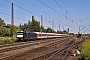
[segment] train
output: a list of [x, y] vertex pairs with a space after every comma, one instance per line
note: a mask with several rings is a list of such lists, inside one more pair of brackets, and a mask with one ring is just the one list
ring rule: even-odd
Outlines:
[[36, 40], [41, 39], [54, 38], [65, 37], [69, 35], [67, 34], [63, 34], [51, 33], [38, 32], [17, 32], [17, 37], [16, 35], [17, 41], [23, 41]]

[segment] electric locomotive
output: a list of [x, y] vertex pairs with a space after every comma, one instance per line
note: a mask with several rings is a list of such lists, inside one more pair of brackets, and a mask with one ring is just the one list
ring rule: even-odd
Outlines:
[[17, 35], [17, 41], [24, 41], [33, 40], [37, 39], [36, 33], [32, 32], [18, 32]]

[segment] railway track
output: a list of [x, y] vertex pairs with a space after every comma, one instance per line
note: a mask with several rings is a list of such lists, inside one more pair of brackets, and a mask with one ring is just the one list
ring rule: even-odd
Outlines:
[[41, 56], [39, 56], [31, 60], [43, 60], [41, 59], [46, 60], [51, 60], [49, 59], [53, 60], [51, 58], [57, 54], [60, 53], [64, 52], [65, 50], [73, 45], [74, 41], [73, 39], [72, 41], [71, 41], [64, 46], [59, 49], [53, 51]]
[[17, 42], [8, 44], [4, 44], [0, 45], [0, 48], [11, 46], [17, 45], [26, 44], [34, 42], [35, 41], [29, 41], [27, 42]]
[[[31, 41], [29, 42], [24, 42], [14, 43], [10, 44], [0, 45], [0, 53], [1, 53], [13, 50], [19, 49], [23, 48], [27, 46], [28, 48], [31, 44], [32, 45], [38, 44], [38, 41], [33, 41], [35, 42]], [[48, 39], [50, 40], [44, 40], [44, 41], [42, 40], [39, 42], [43, 43], [47, 42], [56, 41], [56, 40], [52, 39]], [[57, 38], [57, 40], [60, 39], [61, 38]], [[62, 41], [62, 38], [61, 39]], [[22, 47], [22, 45], [23, 45], [23, 46]]]
[[[27, 42], [27, 43], [16, 44], [4, 45], [3, 48], [0, 48], [0, 55], [1, 57], [7, 55], [7, 52], [19, 49], [32, 46], [34, 45], [38, 45], [38, 42], [35, 42], [31, 43]], [[55, 40], [53, 39], [50, 40], [48, 41], [49, 40], [41, 41], [42, 44], [46, 42], [50, 42], [51, 40], [55, 42]], [[58, 39], [60, 39], [59, 37]], [[6, 46], [6, 47], [5, 48], [5, 46]], [[33, 48], [34, 48], [34, 47], [33, 46]]]
[[[8, 44], [4, 44], [0, 45], [0, 48], [12, 46], [24, 44], [33, 43], [37, 43], [39, 40], [41, 42], [54, 40], [55, 38], [54, 39], [50, 39], [38, 40], [31, 41], [25, 42], [17, 42]], [[63, 39], [61, 38], [56, 38], [59, 39]], [[66, 38], [66, 37], [65, 36], [65, 38]]]
[[[31, 51], [36, 48], [37, 49], [37, 48], [40, 48], [41, 49], [41, 46], [36, 45], [38, 44], [38, 42], [33, 42], [33, 43], [28, 42], [26, 43], [26, 42], [25, 43], [21, 43], [20, 45], [19, 44], [13, 44], [13, 46], [11, 46], [12, 44], [11, 45], [6, 45], [11, 47], [5, 47], [4, 45], [3, 48], [0, 48], [0, 60], [2, 59], [6, 59], [12, 57], [18, 56], [24, 53], [23, 52], [28, 51], [28, 50]], [[46, 41], [41, 41], [42, 44], [43, 44], [42, 46], [47, 46], [47, 47], [51, 47], [54, 44], [55, 46], [56, 44], [60, 43], [66, 40], [67, 38], [62, 39], [62, 38], [57, 38], [57, 40], [54, 39], [52, 39], [48, 41], [47, 39]], [[21, 49], [23, 49], [25, 51], [21, 52]], [[14, 53], [16, 50], [19, 52]], [[25, 48], [29, 48], [29, 49], [25, 50]], [[69, 37], [72, 38], [72, 37]], [[54, 43], [57, 42], [57, 43]], [[60, 39], [61, 39], [61, 40]], [[52, 42], [51, 41], [52, 41]], [[50, 45], [49, 44], [50, 44]]]
[[[70, 59], [71, 54], [74, 54], [71, 52], [73, 49], [76, 49], [77, 46], [80, 46], [82, 44], [82, 42], [84, 42], [87, 38], [83, 38], [81, 41], [75, 43], [75, 40], [74, 41], [71, 41], [71, 43], [68, 43], [68, 45], [66, 45], [59, 49], [58, 51], [55, 51], [55, 53], [52, 53], [52, 52], [50, 53], [51, 55], [49, 55], [49, 57], [46, 57], [44, 60], [73, 60], [73, 59]], [[39, 57], [34, 60], [38, 60], [38, 58], [41, 58]], [[45, 56], [43, 56], [44, 58]], [[41, 60], [41, 59], [39, 59], [39, 60]], [[68, 45], [69, 45], [69, 46]], [[74, 55], [73, 55], [74, 56]]]

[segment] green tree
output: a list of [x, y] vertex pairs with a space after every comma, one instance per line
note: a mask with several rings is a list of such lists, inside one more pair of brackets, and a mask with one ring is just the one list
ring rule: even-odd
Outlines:
[[25, 24], [23, 25], [22, 26], [20, 22], [19, 28], [23, 31], [29, 31], [29, 29], [27, 23], [23, 23]]
[[48, 27], [46, 30], [46, 32], [51, 33], [52, 31], [52, 29]]
[[[40, 31], [40, 22], [36, 21], [35, 20], [36, 25], [35, 26], [35, 31], [38, 32]], [[42, 26], [42, 31], [44, 29]]]
[[63, 34], [63, 31], [57, 31], [57, 33], [62, 34]]
[[20, 32], [21, 31], [20, 27], [16, 26], [14, 26], [14, 33], [16, 37], [17, 32]]
[[22, 31], [24, 31], [24, 27], [25, 26], [21, 25], [21, 22], [19, 26]]
[[23, 28], [24, 30], [22, 31], [28, 31], [28, 25], [25, 23], [24, 22]]
[[63, 34], [67, 34], [69, 33], [65, 30], [64, 29]]
[[3, 21], [1, 17], [0, 19], [0, 26], [6, 26], [6, 25], [4, 21], [4, 19]]
[[0, 36], [3, 37], [11, 35], [10, 34], [10, 29], [9, 28], [1, 27], [0, 28]]
[[28, 24], [28, 29], [30, 32], [31, 28], [31, 23], [29, 19]]
[[35, 20], [33, 15], [32, 17], [32, 21], [30, 25], [30, 31], [35, 32], [40, 31], [40, 22], [36, 21]]
[[10, 36], [10, 28], [7, 28], [6, 36]]

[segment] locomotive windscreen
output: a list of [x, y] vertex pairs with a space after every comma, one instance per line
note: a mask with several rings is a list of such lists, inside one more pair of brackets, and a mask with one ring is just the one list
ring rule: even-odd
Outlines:
[[18, 32], [17, 35], [23, 35], [23, 32]]

